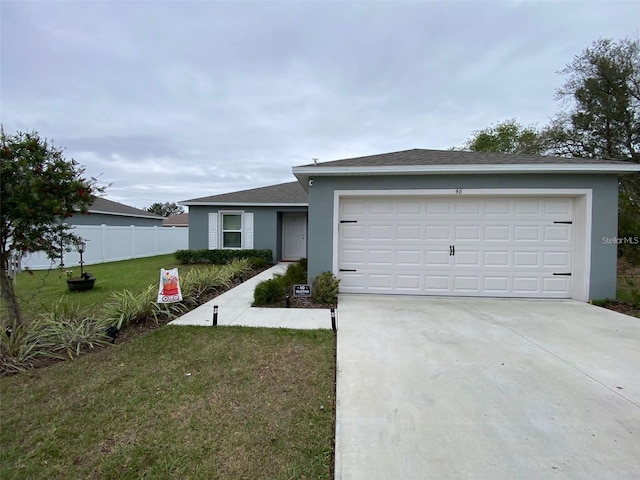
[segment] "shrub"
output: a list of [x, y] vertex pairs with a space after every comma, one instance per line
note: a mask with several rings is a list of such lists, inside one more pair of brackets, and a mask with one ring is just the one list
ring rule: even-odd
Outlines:
[[272, 251], [267, 249], [255, 250], [257, 249], [234, 250], [218, 249], [216, 250], [178, 250], [175, 254], [176, 259], [182, 264], [213, 264], [222, 265], [237, 259], [262, 258], [265, 263], [269, 264], [273, 262]]
[[109, 343], [109, 338], [106, 333], [107, 325], [106, 321], [88, 318], [78, 306], [69, 302], [66, 298], [62, 298], [31, 322], [15, 325], [10, 328], [3, 327], [0, 333], [0, 374], [16, 373], [34, 367], [39, 359], [46, 358], [68, 358], [72, 359], [78, 356], [87, 348], [94, 348], [98, 346], [103, 346]]
[[302, 284], [306, 283], [307, 277], [306, 267], [300, 262], [289, 264], [285, 273], [284, 277], [286, 281], [287, 285]]
[[80, 316], [73, 319], [73, 317], [63, 320], [52, 319], [42, 322], [42, 328], [38, 333], [38, 340], [43, 355], [58, 358], [63, 358], [67, 357], [71, 359], [80, 355], [85, 347], [93, 348], [100, 346], [104, 346], [108, 344], [110, 340], [106, 333], [106, 322]]
[[271, 279], [263, 281], [257, 284], [254, 290], [254, 306], [262, 306], [278, 304], [284, 301], [286, 293], [286, 284], [282, 276], [277, 275]]
[[0, 333], [0, 374], [4, 375], [10, 373], [15, 373], [26, 370], [32, 367], [39, 354], [37, 334], [33, 334], [37, 329], [38, 325], [37, 321], [27, 323], [7, 325], [3, 324]]
[[139, 293], [134, 293], [126, 289], [120, 292], [113, 292], [105, 308], [105, 316], [108, 321], [118, 329], [121, 329], [132, 324], [141, 322], [152, 316], [154, 309], [152, 304], [157, 300], [157, 287], [154, 285], [149, 285], [146, 290]]
[[261, 269], [266, 267], [270, 264], [262, 257], [252, 257], [248, 258], [250, 265], [253, 269]]
[[335, 277], [331, 272], [327, 271], [315, 276], [312, 287], [312, 299], [315, 303], [333, 305], [337, 304], [337, 298], [339, 291], [339, 284], [340, 280]]
[[625, 278], [626, 284], [630, 287], [629, 291], [630, 301], [632, 308], [636, 309], [640, 309], [640, 286], [637, 286], [632, 278]]

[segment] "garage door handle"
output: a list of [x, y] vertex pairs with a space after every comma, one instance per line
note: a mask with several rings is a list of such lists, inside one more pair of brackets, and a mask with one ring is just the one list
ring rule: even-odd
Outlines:
[[450, 250], [449, 255], [451, 256], [455, 256], [455, 246], [450, 246]]
[[553, 273], [554, 276], [570, 276], [573, 274], [569, 273]]
[[552, 223], [557, 224], [571, 224], [574, 222], [570, 221], [555, 221]]
[[341, 224], [344, 223], [357, 223], [357, 220], [341, 220], [340, 222]]
[[352, 269], [339, 269], [340, 272], [355, 272], [358, 270]]

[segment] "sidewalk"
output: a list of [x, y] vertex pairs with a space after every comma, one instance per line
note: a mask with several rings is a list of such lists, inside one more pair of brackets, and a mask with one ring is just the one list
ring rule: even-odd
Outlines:
[[330, 309], [282, 308], [264, 308], [252, 307], [254, 287], [260, 282], [272, 278], [275, 273], [284, 273], [288, 265], [280, 263], [237, 286], [169, 323], [169, 325], [213, 326], [213, 306], [218, 305], [218, 326], [243, 326], [277, 328], [308, 329], [331, 329]]

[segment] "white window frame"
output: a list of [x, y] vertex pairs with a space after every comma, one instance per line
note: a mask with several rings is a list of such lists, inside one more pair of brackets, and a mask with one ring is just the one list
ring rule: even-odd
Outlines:
[[[244, 226], [245, 222], [245, 211], [228, 210], [218, 211], [219, 219], [219, 225], [220, 239], [219, 244], [221, 249], [226, 249], [239, 250], [243, 248], [245, 244], [245, 230]], [[224, 230], [224, 215], [240, 215], [240, 230]], [[226, 247], [224, 244], [224, 235], [226, 232], [233, 233], [240, 233], [240, 247]]]

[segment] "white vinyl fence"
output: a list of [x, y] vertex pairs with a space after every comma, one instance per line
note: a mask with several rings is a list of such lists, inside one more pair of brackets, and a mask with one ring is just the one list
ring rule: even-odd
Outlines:
[[[73, 227], [73, 233], [83, 239], [86, 243], [86, 250], [83, 254], [83, 260], [85, 265], [174, 253], [177, 249], [188, 249], [188, 227], [157, 227], [125, 226], [102, 226], [77, 226]], [[53, 261], [41, 252], [25, 254], [22, 258], [22, 268], [37, 270], [60, 267], [60, 258]], [[79, 266], [80, 255], [73, 246], [71, 252], [64, 252], [63, 261], [65, 267]]]

